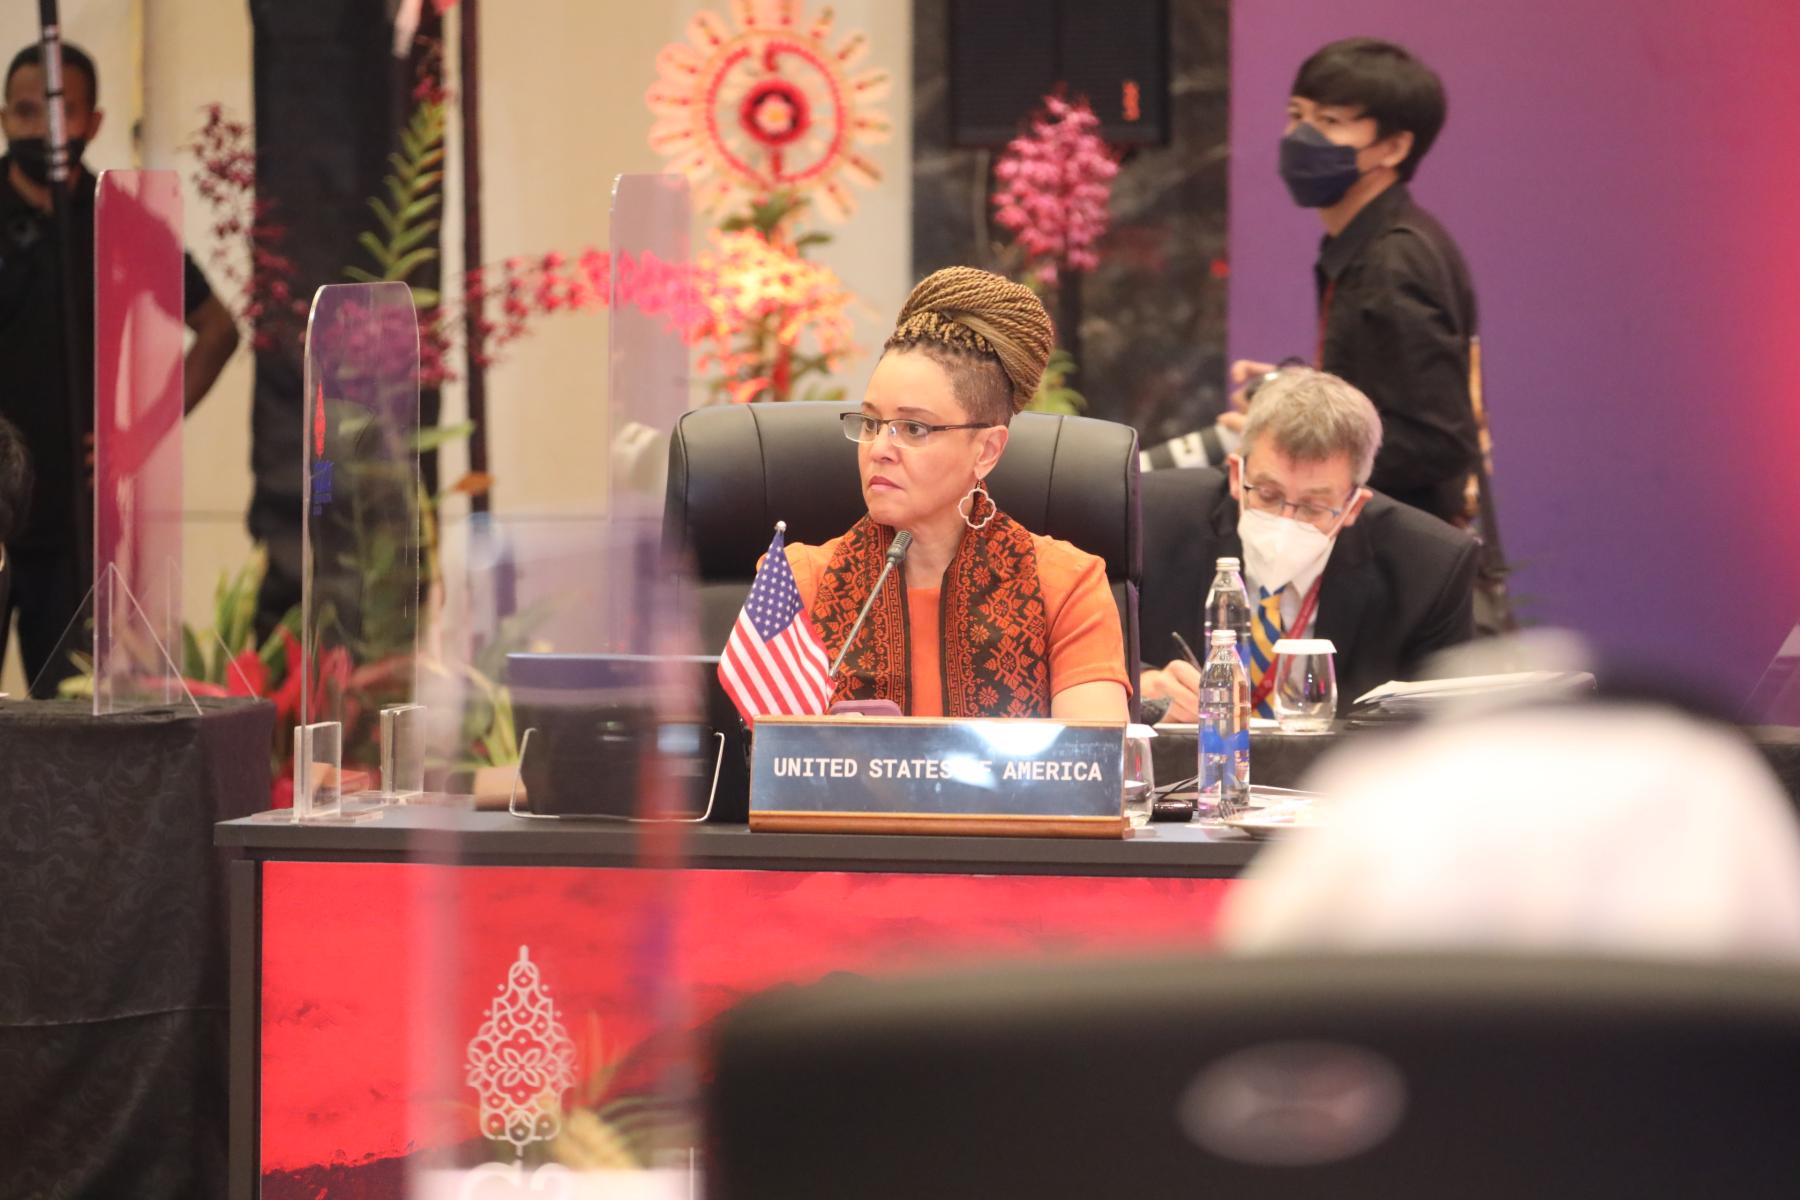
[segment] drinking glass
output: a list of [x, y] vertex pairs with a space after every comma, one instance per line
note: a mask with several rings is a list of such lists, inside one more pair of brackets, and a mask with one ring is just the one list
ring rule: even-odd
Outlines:
[[1334, 665], [1335, 647], [1328, 639], [1280, 639], [1274, 645], [1276, 680], [1271, 698], [1273, 713], [1281, 732], [1295, 734], [1323, 733], [1329, 731], [1337, 709], [1338, 691]]
[[1151, 812], [1154, 781], [1151, 741], [1156, 735], [1152, 726], [1133, 724], [1128, 726], [1123, 748], [1123, 763], [1124, 813], [1131, 827], [1138, 828], [1148, 823]]

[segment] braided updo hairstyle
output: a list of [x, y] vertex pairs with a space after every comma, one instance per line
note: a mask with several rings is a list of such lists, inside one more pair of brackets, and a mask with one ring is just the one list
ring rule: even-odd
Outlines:
[[950, 377], [955, 394], [972, 419], [1003, 426], [1033, 398], [1054, 345], [1054, 328], [1042, 302], [1028, 288], [997, 275], [968, 266], [941, 269], [922, 280], [907, 298], [884, 350], [921, 352], [944, 369]]

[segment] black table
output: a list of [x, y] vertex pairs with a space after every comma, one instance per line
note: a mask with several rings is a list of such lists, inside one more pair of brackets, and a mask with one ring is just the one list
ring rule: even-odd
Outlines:
[[[1375, 731], [1352, 729], [1340, 723], [1330, 733], [1314, 735], [1284, 734], [1275, 730], [1253, 730], [1251, 742], [1252, 782], [1257, 785], [1287, 788], [1297, 788], [1305, 774], [1320, 757], [1336, 746]], [[1156, 738], [1152, 741], [1153, 765], [1158, 784], [1166, 784], [1194, 776], [1197, 771], [1197, 735], [1192, 725], [1158, 729]]]
[[[1324, 754], [1347, 743], [1401, 733], [1414, 726], [1397, 723], [1356, 727], [1339, 722], [1330, 733], [1321, 735], [1290, 735], [1271, 730], [1252, 733], [1252, 782], [1258, 785], [1295, 789], [1303, 783], [1307, 772]], [[1800, 727], [1778, 726], [1747, 727], [1743, 731], [1768, 764], [1794, 802], [1800, 809]], [[1158, 737], [1152, 742], [1154, 770], [1159, 784], [1195, 775], [1197, 768], [1197, 739], [1191, 726], [1176, 730], [1158, 729]]]
[[226, 1118], [227, 961], [222, 854], [213, 847], [213, 826], [268, 804], [274, 707], [266, 702], [205, 701], [200, 712], [162, 707], [96, 719], [85, 702], [0, 701], [0, 981], [0, 1120], [8, 1147], [0, 1193], [22, 1196], [201, 1197], [223, 1195]]
[[[708, 824], [685, 827], [678, 859], [683, 867], [787, 871], [880, 871], [886, 873], [934, 873], [1231, 878], [1249, 862], [1258, 843], [1233, 833], [1209, 833], [1197, 826], [1151, 826], [1126, 839], [935, 836], [754, 832], [742, 825]], [[242, 851], [248, 861], [428, 861], [450, 865], [631, 867], [641, 865], [648, 853], [641, 828], [627, 823], [586, 820], [551, 821], [514, 817], [506, 813], [427, 804], [387, 809], [377, 822], [324, 825], [241, 820], [221, 824], [216, 831], [217, 845]]]

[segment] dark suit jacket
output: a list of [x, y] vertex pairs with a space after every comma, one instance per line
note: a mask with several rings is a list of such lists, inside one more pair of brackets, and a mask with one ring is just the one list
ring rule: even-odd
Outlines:
[[[1473, 634], [1472, 596], [1477, 546], [1471, 537], [1430, 515], [1376, 493], [1353, 524], [1340, 533], [1322, 577], [1314, 635], [1335, 643], [1341, 712], [1363, 693], [1391, 679], [1412, 679], [1429, 653], [1469, 640]], [[1170, 634], [1177, 631], [1200, 651], [1204, 602], [1219, 556], [1243, 556], [1236, 528], [1238, 512], [1224, 473], [1211, 469], [1172, 469], [1147, 472], [1141, 479], [1144, 562], [1139, 624], [1144, 659], [1158, 667], [1179, 654]]]

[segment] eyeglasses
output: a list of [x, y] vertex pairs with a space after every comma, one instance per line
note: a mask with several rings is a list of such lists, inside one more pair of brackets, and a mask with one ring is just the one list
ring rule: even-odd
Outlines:
[[1339, 519], [1347, 509], [1306, 502], [1289, 502], [1281, 491], [1263, 486], [1255, 486], [1245, 483], [1242, 488], [1248, 506], [1256, 510], [1277, 515], [1285, 515], [1291, 511], [1293, 516], [1304, 523], [1318, 525]]
[[901, 445], [912, 447], [924, 446], [931, 434], [951, 430], [992, 428], [992, 423], [945, 424], [937, 425], [910, 419], [885, 420], [859, 413], [843, 413], [840, 418], [845, 437], [853, 442], [871, 443], [877, 440], [884, 425], [890, 436]]

